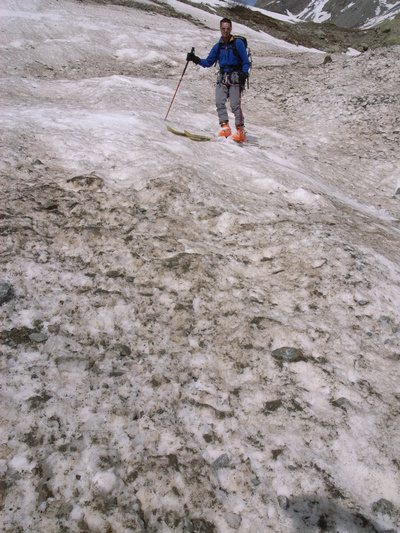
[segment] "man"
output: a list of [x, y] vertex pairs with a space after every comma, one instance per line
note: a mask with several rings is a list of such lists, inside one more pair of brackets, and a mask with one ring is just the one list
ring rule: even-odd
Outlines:
[[241, 93], [248, 75], [250, 64], [245, 45], [241, 39], [234, 39], [231, 34], [232, 28], [232, 24], [231, 20], [227, 18], [223, 18], [220, 22], [221, 39], [214, 45], [206, 59], [202, 59], [198, 57], [192, 52], [187, 54], [187, 61], [191, 61], [205, 68], [211, 67], [218, 61], [220, 70], [217, 81], [215, 94], [217, 111], [221, 127], [220, 136], [227, 137], [232, 136], [226, 104], [228, 97], [232, 111], [235, 116], [235, 123], [237, 131], [232, 137], [235, 141], [242, 142], [246, 142], [246, 137], [244, 127], [244, 119], [241, 107]]

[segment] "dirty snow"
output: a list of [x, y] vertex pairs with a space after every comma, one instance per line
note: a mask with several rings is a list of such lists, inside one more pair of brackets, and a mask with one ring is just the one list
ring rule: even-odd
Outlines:
[[[199, 20], [201, 25], [166, 15], [140, 9], [65, 0], [3, 0], [1, 13], [2, 41], [1, 281], [12, 288], [12, 296], [1, 305], [1, 530], [9, 532], [177, 532], [222, 532], [397, 531], [400, 527], [399, 423], [400, 295], [399, 47], [360, 54], [336, 55], [324, 66], [324, 54], [289, 45], [235, 23], [234, 31], [250, 37], [254, 66], [243, 104], [249, 143], [242, 147], [225, 138], [199, 143], [168, 133], [165, 125], [213, 136], [219, 129], [213, 102], [215, 71], [189, 65], [167, 121], [163, 121], [192, 45], [203, 58], [218, 38], [218, 16], [173, 0], [166, 4]], [[278, 358], [275, 349], [293, 347], [300, 356], [294, 361]]]

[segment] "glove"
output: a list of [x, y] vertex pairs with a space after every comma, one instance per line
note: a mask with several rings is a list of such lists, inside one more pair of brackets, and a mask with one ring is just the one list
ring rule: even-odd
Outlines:
[[200, 58], [197, 56], [192, 52], [191, 52], [187, 54], [187, 56], [186, 60], [189, 62], [191, 61], [197, 65], [200, 63]]
[[240, 85], [244, 85], [246, 80], [247, 80], [248, 76], [248, 74], [242, 71], [240, 71], [238, 75], [239, 75], [239, 79]]

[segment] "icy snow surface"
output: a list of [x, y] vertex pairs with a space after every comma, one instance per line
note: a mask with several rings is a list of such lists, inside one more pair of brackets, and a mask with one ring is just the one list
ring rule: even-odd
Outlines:
[[[165, 125], [213, 136], [219, 129], [213, 102], [215, 70], [188, 66], [168, 118], [163, 121], [192, 46], [204, 58], [218, 37], [219, 16], [173, 0], [165, 4], [193, 19], [177, 18], [150, 1], [133, 8], [63, 0], [3, 0], [1, 13], [2, 41], [1, 281], [13, 292], [1, 305], [1, 530], [9, 532], [232, 532], [397, 531], [400, 526], [399, 456], [400, 346], [399, 106], [400, 48], [337, 56], [325, 66], [323, 54], [297, 48], [235, 23], [234, 31], [249, 37], [254, 59], [250, 88], [242, 97], [249, 142], [245, 147], [220, 138], [200, 143], [168, 133]], [[282, 359], [283, 347], [294, 347], [295, 361]]]

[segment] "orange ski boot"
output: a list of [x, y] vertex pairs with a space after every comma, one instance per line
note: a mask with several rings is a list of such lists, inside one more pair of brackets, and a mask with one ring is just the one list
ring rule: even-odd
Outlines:
[[243, 126], [237, 126], [237, 133], [232, 136], [232, 139], [237, 142], [246, 142], [246, 136], [245, 131]]
[[231, 129], [228, 121], [224, 122], [221, 122], [221, 129], [219, 133], [219, 136], [223, 137], [227, 137], [231, 136]]

